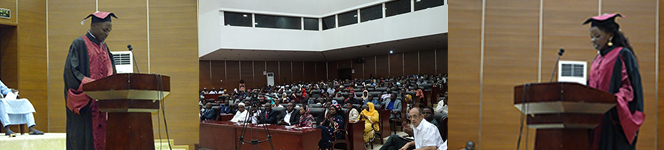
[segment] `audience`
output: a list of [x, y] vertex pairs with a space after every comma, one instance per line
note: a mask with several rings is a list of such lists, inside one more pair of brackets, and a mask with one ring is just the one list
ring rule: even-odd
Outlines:
[[347, 109], [349, 117], [349, 122], [353, 123], [359, 121], [359, 115], [358, 111], [354, 108], [353, 107], [352, 103], [346, 103], [345, 105]]
[[[335, 140], [339, 139], [343, 137], [343, 133], [339, 132], [337, 132], [337, 129], [344, 129], [344, 119], [340, 112], [342, 112], [340, 106], [335, 104], [328, 107], [329, 112], [324, 119], [317, 128], [321, 128], [321, 135], [322, 137], [318, 144], [320, 149], [322, 150], [326, 150], [331, 149], [331, 142]], [[334, 133], [337, 138], [338, 139], [333, 139], [333, 135]]]
[[261, 111], [260, 116], [259, 114], [260, 119], [258, 122], [262, 124], [276, 124], [277, 122], [277, 118], [278, 114], [274, 112], [275, 111], [271, 109], [272, 107], [268, 104], [264, 104], [264, 109], [265, 110]]
[[234, 122], [245, 122], [247, 119], [248, 113], [245, 109], [245, 104], [243, 103], [239, 103], [238, 106], [238, 111], [235, 113], [234, 117], [229, 121]]
[[372, 102], [368, 102], [367, 104], [363, 106], [364, 108], [360, 114], [360, 116], [361, 120], [365, 121], [365, 127], [363, 135], [364, 142], [366, 143], [370, 141], [374, 138], [374, 134], [375, 132], [380, 130], [378, 125], [372, 128], [373, 123], [379, 121], [379, 114], [374, 105]]
[[291, 102], [287, 104], [286, 111], [279, 115], [278, 120], [279, 120], [278, 124], [281, 125], [287, 125], [289, 126], [294, 125], [298, 123], [300, 117], [300, 113], [298, 112], [294, 112], [295, 110], [294, 111], [295, 104], [292, 102]]
[[388, 98], [386, 98], [384, 102], [380, 105], [386, 106], [385, 107], [386, 110], [390, 110], [390, 120], [394, 119], [401, 120], [401, 116], [400, 113], [402, 108], [401, 107], [401, 100], [400, 100], [395, 97], [397, 96], [393, 94]]
[[215, 120], [217, 117], [218, 113], [213, 109], [212, 108], [213, 103], [207, 103], [205, 109], [200, 117], [200, 119], [201, 121], [206, 120]]

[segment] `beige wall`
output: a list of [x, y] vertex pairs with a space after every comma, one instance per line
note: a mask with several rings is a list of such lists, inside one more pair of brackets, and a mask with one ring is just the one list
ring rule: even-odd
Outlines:
[[[106, 41], [111, 51], [127, 51], [126, 45], [131, 44], [141, 73], [156, 73], [171, 76], [171, 93], [165, 100], [166, 118], [168, 122], [170, 138], [174, 139], [176, 145], [186, 144], [191, 146], [198, 141], [198, 130], [197, 103], [188, 100], [197, 99], [197, 92], [198, 82], [195, 82], [198, 74], [197, 45], [197, 22], [196, 17], [197, 1], [158, 0], [143, 0], [139, 1], [129, 0], [110, 0], [82, 1], [70, 0], [58, 1], [50, 0], [48, 4], [48, 88], [48, 118], [50, 132], [65, 132], [66, 119], [63, 90], [64, 86], [63, 75], [64, 64], [69, 46], [74, 39], [85, 34], [89, 28], [90, 20], [86, 21], [85, 25], [80, 24], [82, 18], [98, 10], [103, 11], [113, 12], [120, 18], [113, 20], [113, 30]], [[157, 117], [154, 113], [153, 120], [155, 138], [159, 138], [158, 131]], [[161, 125], [162, 138], [166, 138], [162, 120]]]
[[[515, 0], [487, 1], [450, 1], [449, 63], [450, 81], [449, 85], [450, 109], [450, 149], [461, 149], [468, 140], [474, 140], [481, 149], [515, 149], [519, 132], [519, 123], [520, 113], [513, 105], [513, 86], [531, 82], [548, 82], [559, 48], [567, 49], [561, 60], [575, 60], [591, 62], [597, 52], [589, 44], [588, 27], [580, 24], [588, 18], [603, 13], [619, 12], [625, 14], [627, 18], [618, 19], [623, 31], [630, 41], [638, 57], [644, 90], [646, 121], [641, 128], [637, 149], [656, 149], [657, 141], [655, 132], [657, 127], [658, 110], [656, 105], [657, 95], [657, 69], [656, 28], [657, 2], [638, 0], [621, 1], [617, 0], [591, 0], [585, 1], [563, 0]], [[528, 138], [523, 139], [521, 147], [525, 147], [526, 139], [528, 149], [532, 149], [534, 145], [535, 130], [528, 129]]]

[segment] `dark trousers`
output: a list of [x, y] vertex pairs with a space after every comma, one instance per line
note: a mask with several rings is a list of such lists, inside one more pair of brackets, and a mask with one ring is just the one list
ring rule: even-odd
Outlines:
[[[402, 138], [401, 136], [394, 134], [392, 134], [385, 142], [380, 149], [381, 150], [397, 150], [403, 147], [407, 143], [413, 141], [411, 140]], [[408, 149], [414, 149], [414, 146], [412, 146]]]

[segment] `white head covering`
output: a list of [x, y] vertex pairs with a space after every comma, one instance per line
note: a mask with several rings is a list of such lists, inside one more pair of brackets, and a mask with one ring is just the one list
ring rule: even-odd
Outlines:
[[243, 106], [244, 108], [245, 104], [243, 103], [239, 103], [238, 106]]

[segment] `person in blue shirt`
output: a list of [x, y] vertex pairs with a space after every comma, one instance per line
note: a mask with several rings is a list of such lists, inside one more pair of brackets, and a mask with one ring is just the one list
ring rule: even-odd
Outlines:
[[387, 107], [384, 107], [391, 112], [390, 116], [390, 120], [395, 119], [396, 119], [400, 120], [401, 118], [400, 111], [401, 113], [401, 100], [397, 99], [396, 98], [396, 94], [391, 94], [390, 98], [386, 98], [382, 105]]

